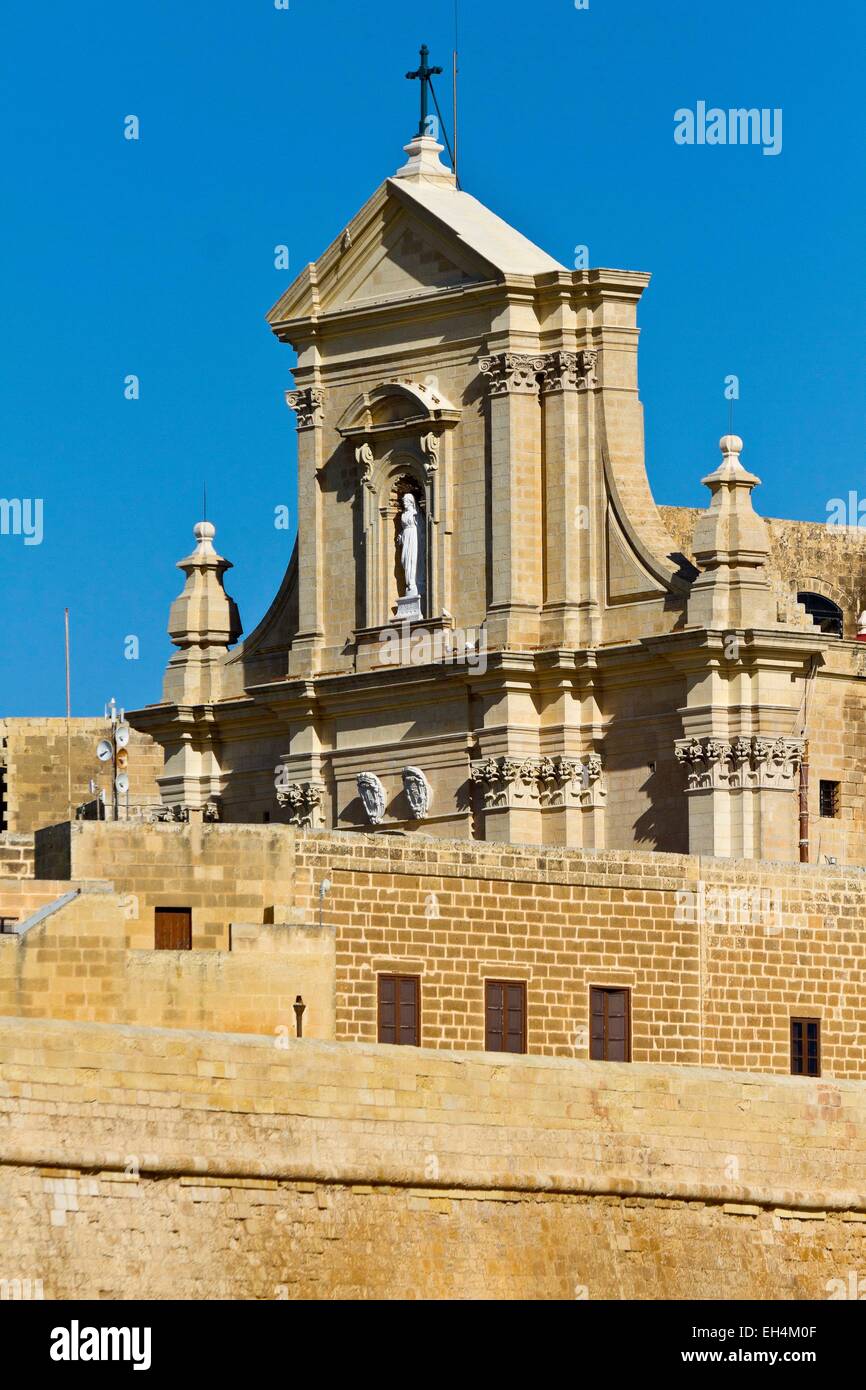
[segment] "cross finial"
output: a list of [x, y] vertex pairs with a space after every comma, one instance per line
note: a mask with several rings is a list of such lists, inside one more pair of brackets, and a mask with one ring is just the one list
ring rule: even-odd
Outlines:
[[422, 136], [430, 134], [428, 127], [428, 90], [433, 76], [442, 74], [443, 70], [441, 67], [430, 67], [428, 63], [429, 49], [426, 44], [421, 47], [420, 54], [420, 66], [418, 70], [406, 74], [407, 80], [420, 80], [421, 87], [420, 98], [420, 106], [421, 116], [418, 134]]

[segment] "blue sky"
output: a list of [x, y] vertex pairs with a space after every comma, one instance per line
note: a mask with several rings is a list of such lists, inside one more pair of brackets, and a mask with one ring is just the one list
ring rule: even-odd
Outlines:
[[[4, 10], [0, 110], [4, 196], [0, 232], [4, 359], [0, 382], [0, 497], [44, 500], [44, 542], [0, 534], [0, 715], [63, 713], [63, 606], [72, 610], [74, 714], [98, 713], [110, 695], [130, 707], [158, 700], [170, 646], [164, 629], [206, 480], [220, 548], [237, 566], [227, 578], [250, 632], [278, 587], [293, 536], [272, 526], [275, 506], [294, 503], [295, 436], [283, 398], [293, 357], [270, 336], [263, 315], [298, 271], [322, 250], [398, 163], [416, 122], [417, 86], [404, 81], [422, 40], [447, 70], [454, 39], [454, 0], [429, 0], [422, 10], [398, 0], [291, 0], [287, 11], [265, 0], [151, 0], [147, 3], [45, 1]], [[764, 481], [754, 500], [764, 514], [823, 520], [829, 498], [866, 491], [864, 297], [866, 121], [859, 68], [866, 43], [866, 12], [860, 4], [735, 0], [718, 6], [686, 0], [591, 0], [587, 11], [566, 0], [460, 2], [462, 185], [567, 265], [586, 243], [591, 264], [649, 270], [655, 276], [642, 304], [640, 374], [651, 485], [660, 503], [703, 504], [700, 476], [714, 468], [727, 419], [724, 377], [741, 379], [734, 426], [746, 439], [745, 461]], [[674, 111], [697, 106], [782, 108], [783, 152], [767, 158], [759, 148], [675, 145]], [[290, 272], [274, 269], [274, 245], [290, 246]], [[140, 117], [140, 140], [122, 138], [126, 115]], [[139, 375], [140, 400], [124, 400], [124, 378]], [[126, 635], [139, 637], [139, 660], [124, 659]]]

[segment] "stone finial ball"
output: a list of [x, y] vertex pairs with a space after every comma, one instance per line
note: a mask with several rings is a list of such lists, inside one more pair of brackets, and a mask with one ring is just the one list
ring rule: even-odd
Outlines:
[[743, 441], [739, 436], [731, 434], [722, 437], [719, 446], [723, 454], [739, 454], [742, 450], [744, 446]]
[[204, 540], [213, 540], [216, 533], [215, 527], [212, 523], [205, 521], [201, 521], [194, 526], [194, 536], [196, 540], [200, 542]]

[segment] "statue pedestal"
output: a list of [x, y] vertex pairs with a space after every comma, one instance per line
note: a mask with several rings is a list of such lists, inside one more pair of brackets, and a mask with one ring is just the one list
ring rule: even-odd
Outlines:
[[396, 617], [399, 622], [409, 622], [422, 620], [423, 616], [419, 592], [417, 591], [398, 597], [395, 612]]

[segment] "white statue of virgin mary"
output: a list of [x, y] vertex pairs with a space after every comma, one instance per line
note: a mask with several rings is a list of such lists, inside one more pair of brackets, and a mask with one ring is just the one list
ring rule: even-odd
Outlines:
[[418, 537], [418, 513], [415, 497], [408, 492], [403, 495], [403, 509], [401, 517], [400, 554], [407, 596], [417, 595]]

